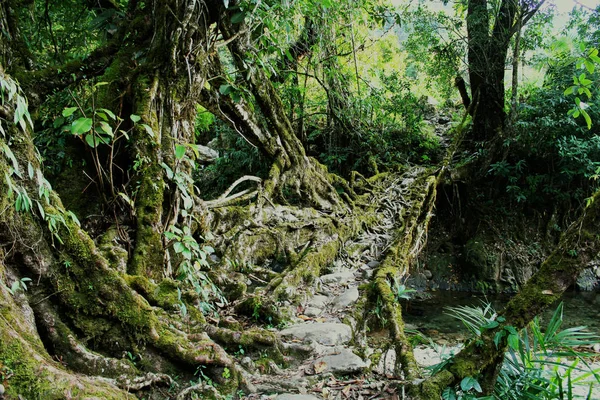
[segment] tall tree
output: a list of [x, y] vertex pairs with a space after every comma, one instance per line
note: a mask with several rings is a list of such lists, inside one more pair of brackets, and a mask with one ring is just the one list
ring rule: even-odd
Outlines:
[[504, 127], [506, 120], [506, 114], [504, 110], [505, 100], [505, 90], [504, 81], [506, 61], [511, 39], [533, 16], [546, 0], [533, 1], [525, 0], [501, 0], [496, 4], [492, 4], [486, 0], [469, 0], [467, 5], [468, 63], [473, 119], [473, 139], [484, 141], [495, 138]]

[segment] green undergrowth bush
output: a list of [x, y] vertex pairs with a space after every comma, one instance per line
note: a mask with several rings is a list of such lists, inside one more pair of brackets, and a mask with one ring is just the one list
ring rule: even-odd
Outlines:
[[[530, 205], [545, 206], [557, 204], [565, 205], [580, 204], [598, 188], [597, 176], [600, 168], [600, 128], [596, 123], [589, 130], [583, 118], [575, 119], [567, 114], [574, 104], [559, 87], [532, 89], [526, 104], [521, 105], [519, 118], [514, 127], [514, 134], [504, 142], [507, 157], [490, 165], [488, 174], [500, 179], [507, 195], [516, 202]], [[599, 121], [600, 113], [594, 108], [590, 107], [588, 111], [593, 121]]]
[[[448, 387], [443, 394], [444, 400], [459, 399], [500, 399], [504, 400], [541, 399], [553, 400], [590, 399], [598, 398], [595, 392], [600, 382], [600, 368], [592, 365], [593, 355], [587, 349], [600, 342], [600, 337], [588, 331], [582, 326], [562, 329], [563, 317], [563, 303], [560, 303], [545, 326], [538, 316], [524, 329], [519, 332], [513, 327], [505, 325], [495, 333], [495, 341], [498, 345], [503, 338], [507, 339], [508, 344], [503, 364], [500, 371], [492, 395], [482, 398], [478, 377], [467, 377], [456, 387]], [[469, 330], [474, 340], [478, 341], [482, 332], [500, 327], [504, 320], [489, 303], [481, 306], [469, 306], [447, 307], [447, 313], [463, 323]], [[442, 363], [432, 367], [433, 372], [438, 371], [452, 361], [452, 357], [442, 357]]]

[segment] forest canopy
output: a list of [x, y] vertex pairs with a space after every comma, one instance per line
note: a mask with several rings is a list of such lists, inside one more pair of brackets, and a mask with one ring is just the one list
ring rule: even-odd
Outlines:
[[[600, 7], [576, 3], [566, 16], [563, 3], [541, 0], [462, 0], [441, 2], [366, 0], [239, 1], [235, 0], [5, 0], [0, 2], [0, 370], [0, 398], [53, 399], [72, 398], [233, 399], [297, 393], [318, 398], [412, 398], [416, 399], [553, 398], [579, 386], [600, 382], [598, 370], [579, 349], [592, 347], [598, 338], [580, 328], [561, 331], [562, 305], [544, 330], [536, 317], [557, 302], [567, 289], [597, 290], [600, 278], [598, 177], [600, 173], [598, 89]], [[461, 315], [474, 335], [434, 369], [426, 369], [414, 353], [426, 333], [405, 324], [403, 316], [438, 289], [510, 293], [513, 297], [504, 309]], [[566, 352], [588, 368], [572, 381], [573, 364], [563, 376], [550, 368], [549, 349]]]

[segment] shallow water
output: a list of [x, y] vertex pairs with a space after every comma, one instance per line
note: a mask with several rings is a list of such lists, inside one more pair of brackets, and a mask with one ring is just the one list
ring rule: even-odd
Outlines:
[[[413, 300], [404, 304], [404, 318], [407, 323], [415, 325], [422, 330], [435, 330], [441, 333], [464, 333], [468, 331], [461, 322], [446, 313], [445, 307], [464, 305], [480, 306], [485, 302], [491, 302], [496, 310], [500, 310], [512, 297], [504, 294], [484, 295], [465, 292], [457, 292], [439, 291], [430, 293], [432, 297], [426, 300]], [[594, 292], [566, 292], [563, 297], [564, 304], [563, 321], [563, 328], [578, 326], [587, 326], [589, 331], [600, 335], [600, 293]], [[558, 303], [541, 316], [542, 327], [548, 322]]]

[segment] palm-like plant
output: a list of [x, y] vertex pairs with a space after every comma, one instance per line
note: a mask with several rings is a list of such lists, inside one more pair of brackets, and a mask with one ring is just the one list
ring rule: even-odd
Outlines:
[[[592, 355], [580, 350], [600, 342], [600, 337], [589, 332], [581, 326], [561, 330], [563, 319], [563, 303], [560, 303], [543, 331], [538, 317], [517, 335], [518, 340], [509, 340], [508, 350], [493, 393], [490, 398], [506, 400], [539, 399], [558, 399], [562, 400], [581, 399], [591, 400], [594, 385], [600, 384], [600, 367], [595, 368], [588, 362]], [[483, 330], [498, 326], [498, 316], [490, 304], [484, 304], [480, 307], [461, 306], [447, 308], [448, 314], [460, 320], [476, 338]], [[472, 394], [459, 392], [455, 398], [476, 398]]]

